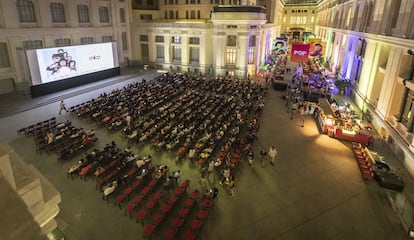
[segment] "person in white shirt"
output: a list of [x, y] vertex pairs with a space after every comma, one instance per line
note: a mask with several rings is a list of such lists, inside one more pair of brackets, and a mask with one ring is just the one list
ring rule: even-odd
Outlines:
[[277, 151], [275, 147], [273, 146], [271, 146], [268, 151], [268, 155], [270, 158], [270, 162], [274, 167], [275, 165], [275, 160], [277, 155]]

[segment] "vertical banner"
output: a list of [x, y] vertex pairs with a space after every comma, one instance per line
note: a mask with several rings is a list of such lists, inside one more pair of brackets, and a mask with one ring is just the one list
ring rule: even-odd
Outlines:
[[277, 55], [282, 55], [286, 53], [287, 48], [286, 46], [287, 44], [285, 39], [278, 38], [274, 40], [273, 40], [272, 44], [271, 53]]
[[308, 56], [309, 52], [310, 44], [301, 44], [293, 43], [292, 46], [291, 52], [291, 56], [290, 60], [293, 62], [307, 62], [308, 60]]
[[315, 38], [314, 39], [310, 38], [308, 42], [309, 42], [310, 45], [309, 54], [310, 57], [323, 57], [325, 54], [326, 42], [322, 42], [321, 39]]

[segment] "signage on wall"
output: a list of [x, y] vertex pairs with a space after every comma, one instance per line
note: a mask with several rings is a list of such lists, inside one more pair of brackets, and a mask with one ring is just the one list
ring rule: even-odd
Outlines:
[[292, 46], [291, 52], [291, 56], [290, 60], [293, 62], [307, 62], [309, 53], [310, 44], [301, 44], [293, 43]]

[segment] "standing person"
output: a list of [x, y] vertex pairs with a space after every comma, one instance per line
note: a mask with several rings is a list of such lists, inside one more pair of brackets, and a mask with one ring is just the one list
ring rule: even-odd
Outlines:
[[[213, 172], [214, 174], [215, 166], [215, 162], [214, 160], [210, 160], [209, 164], [208, 165], [207, 173], [207, 177], [208, 179]], [[213, 178], [215, 182], [215, 176], [213, 173]]]
[[270, 158], [270, 162], [274, 167], [275, 165], [275, 159], [277, 155], [277, 151], [275, 147], [273, 146], [271, 146], [268, 151], [268, 154]]
[[261, 159], [262, 167], [264, 166], [267, 154], [266, 150], [263, 148], [260, 152]]
[[65, 110], [67, 112], [69, 111], [67, 110], [64, 102], [63, 99], [60, 103], [60, 108], [59, 115], [60, 115], [62, 110]]
[[249, 147], [248, 154], [248, 162], [250, 166], [252, 166], [254, 159], [254, 153], [252, 149], [250, 148]]
[[230, 178], [227, 184], [228, 184], [229, 191], [230, 197], [234, 197], [234, 191], [235, 183], [233, 178]]
[[223, 172], [223, 178], [221, 182], [220, 180], [220, 184], [223, 185], [224, 182], [229, 180], [231, 175], [230, 170], [230, 168], [226, 168]]

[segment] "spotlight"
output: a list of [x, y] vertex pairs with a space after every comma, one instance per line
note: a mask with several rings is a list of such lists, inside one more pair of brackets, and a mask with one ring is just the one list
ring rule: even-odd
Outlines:
[[414, 51], [411, 49], [410, 48], [407, 52], [408, 54], [413, 55], [414, 55]]

